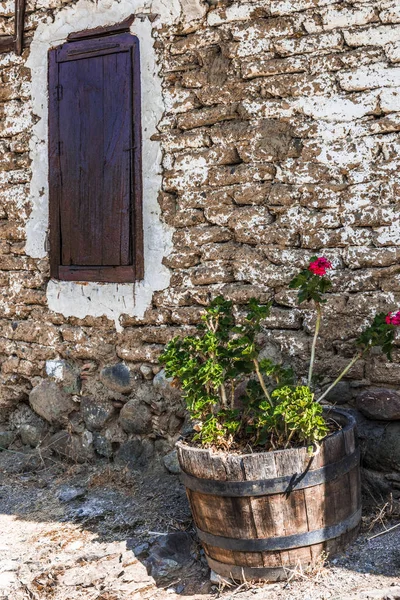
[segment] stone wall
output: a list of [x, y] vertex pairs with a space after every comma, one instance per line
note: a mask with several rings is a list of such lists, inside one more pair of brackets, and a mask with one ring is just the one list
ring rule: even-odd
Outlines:
[[[191, 331], [210, 297], [220, 293], [235, 302], [239, 314], [250, 297], [275, 301], [262, 338], [267, 352], [291, 360], [301, 373], [310, 349], [313, 312], [295, 307], [295, 294], [286, 290], [289, 279], [315, 253], [324, 254], [335, 264], [334, 285], [327, 304], [317, 367], [323, 377], [332, 377], [352, 356], [354, 338], [378, 310], [394, 310], [400, 303], [400, 221], [398, 208], [400, 129], [400, 11], [397, 0], [336, 1], [328, 0], [254, 0], [228, 1], [174, 0], [166, 17], [162, 2], [131, 3], [142, 20], [151, 12], [152, 34], [162, 86], [164, 115], [152, 133], [152, 142], [162, 147], [162, 183], [158, 199], [161, 222], [173, 230], [172, 246], [162, 261], [170, 276], [167, 287], [155, 291], [142, 311], [111, 318], [108, 312], [87, 316], [58, 308], [56, 295], [49, 296], [48, 257], [34, 255], [26, 244], [26, 228], [31, 212], [47, 204], [47, 191], [39, 189], [33, 206], [30, 164], [37, 159], [32, 130], [42, 122], [31, 105], [32, 73], [29, 67], [29, 44], [20, 58], [12, 54], [0, 54], [0, 156], [0, 276], [3, 296], [0, 309], [1, 421], [11, 418], [14, 432], [30, 419], [45, 418], [41, 424], [49, 436], [67, 425], [79, 452], [122, 453], [129, 442], [136, 453], [153, 454], [155, 445], [167, 449], [183, 424], [183, 413], [176, 395], [159, 375], [155, 387], [151, 380], [159, 371], [156, 358], [169, 338]], [[377, 354], [354, 368], [334, 401], [352, 402], [362, 387], [400, 388], [399, 347], [391, 364]], [[38, 29], [64, 16], [68, 25], [69, 11], [90, 11], [106, 20], [108, 1], [28, 0], [27, 44]], [[0, 2], [0, 33], [13, 32], [13, 1]], [[43, 414], [43, 399], [51, 396], [70, 408], [56, 418]], [[129, 410], [140, 423], [128, 426]], [[34, 412], [26, 406], [32, 388], [37, 388], [30, 402]], [[97, 285], [98, 307], [105, 288]], [[128, 382], [122, 391], [120, 379]]]

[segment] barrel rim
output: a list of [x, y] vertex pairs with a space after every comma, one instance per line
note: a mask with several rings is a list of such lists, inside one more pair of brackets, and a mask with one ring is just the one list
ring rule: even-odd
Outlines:
[[287, 476], [249, 480], [221, 480], [202, 478], [191, 475], [182, 470], [180, 477], [182, 482], [186, 488], [194, 492], [223, 497], [249, 497], [253, 498], [279, 494], [288, 494], [293, 491], [319, 486], [343, 476], [359, 466], [360, 460], [360, 448], [358, 445], [354, 452], [346, 455], [341, 459], [314, 470], [305, 469], [302, 473], [293, 473]]
[[[326, 436], [321, 442], [322, 446], [328, 438], [330, 439], [343, 433], [355, 429], [357, 424], [353, 415], [345, 410], [337, 408], [333, 406], [324, 406], [323, 409], [326, 412], [339, 415], [339, 416], [344, 417], [347, 422], [340, 430]], [[183, 451], [187, 451], [195, 453], [206, 453], [211, 452], [215, 456], [220, 455], [227, 456], [233, 454], [228, 451], [220, 450], [216, 450], [208, 448], [201, 448], [187, 444], [185, 438], [180, 438], [175, 444], [176, 447], [182, 449]], [[290, 453], [291, 452], [296, 452], [302, 448], [306, 448], [306, 445], [298, 448], [292, 448], [270, 451], [263, 451], [243, 454], [235, 453], [234, 455], [241, 459], [249, 457], [252, 457], [263, 454], [267, 454], [272, 455], [284, 452]]]

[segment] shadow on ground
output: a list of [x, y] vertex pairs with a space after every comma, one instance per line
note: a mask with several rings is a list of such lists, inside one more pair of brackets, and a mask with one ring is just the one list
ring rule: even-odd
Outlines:
[[[206, 563], [200, 548], [195, 540], [190, 513], [185, 494], [177, 476], [167, 472], [161, 464], [153, 463], [151, 470], [131, 471], [125, 467], [116, 467], [105, 460], [100, 460], [93, 465], [85, 465], [65, 463], [38, 452], [24, 454], [5, 451], [0, 453], [0, 515], [13, 517], [13, 529], [23, 528], [20, 522], [51, 524], [53, 532], [45, 536], [57, 535], [57, 529], [65, 532], [65, 539], [60, 541], [60, 546], [76, 552], [76, 560], [82, 562], [81, 549], [76, 533], [85, 532], [98, 550], [96, 559], [101, 558], [101, 552], [108, 553], [111, 545], [120, 544], [118, 551], [124, 550], [125, 560], [130, 557], [144, 565], [149, 576], [147, 584], [157, 585], [161, 589], [174, 588], [176, 592], [188, 595], [209, 593], [211, 589]], [[73, 538], [71, 548], [69, 544], [69, 537]]]

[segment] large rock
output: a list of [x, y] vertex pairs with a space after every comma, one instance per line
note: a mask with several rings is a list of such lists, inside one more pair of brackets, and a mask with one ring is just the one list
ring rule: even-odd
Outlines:
[[100, 378], [103, 384], [109, 389], [116, 392], [124, 394], [130, 393], [132, 391], [134, 383], [130, 370], [123, 362], [113, 365], [104, 367], [100, 373]]
[[151, 412], [147, 405], [136, 399], [133, 399], [126, 403], [121, 410], [119, 420], [121, 426], [124, 431], [128, 433], [143, 434], [150, 433], [152, 430], [152, 419]]
[[34, 447], [38, 446], [45, 438], [48, 433], [49, 427], [45, 420], [38, 416], [30, 407], [25, 404], [20, 404], [10, 417], [9, 422], [10, 427], [17, 433], [20, 435], [22, 443], [29, 446]]
[[179, 462], [176, 449], [174, 449], [163, 457], [163, 461], [164, 465], [169, 472], [175, 474], [179, 474], [181, 471]]
[[76, 409], [76, 406], [69, 395], [61, 389], [54, 381], [44, 380], [32, 390], [29, 396], [29, 402], [32, 408], [35, 412], [49, 423], [62, 425], [68, 423], [68, 415]]
[[111, 458], [113, 454], [113, 446], [111, 441], [107, 439], [104, 435], [98, 433], [94, 433], [93, 438], [93, 444], [94, 448], [98, 454], [107, 458]]
[[71, 434], [67, 431], [59, 431], [49, 439], [48, 446], [51, 450], [62, 457], [67, 458], [75, 462], [83, 463], [93, 458], [94, 454], [93, 449], [86, 436], [80, 436], [73, 434]]
[[42, 442], [45, 437], [47, 432], [46, 428], [38, 424], [31, 423], [27, 423], [20, 427], [19, 433], [23, 444], [30, 446], [34, 448], [38, 446]]
[[186, 569], [194, 563], [194, 554], [193, 541], [189, 534], [182, 532], [170, 533], [166, 535], [159, 536], [149, 551], [149, 555], [145, 562], [149, 574], [156, 580], [157, 584], [163, 583], [167, 584], [171, 579], [175, 579], [181, 573], [182, 569]]
[[0, 451], [8, 448], [13, 442], [16, 436], [15, 432], [13, 431], [8, 430], [4, 428], [0, 428]]
[[362, 455], [362, 465], [366, 468], [373, 471], [387, 473], [400, 471], [400, 421], [386, 422], [388, 421], [373, 421], [364, 417], [359, 411], [354, 410], [350, 411], [356, 419], [358, 435], [360, 440]]
[[102, 429], [115, 413], [115, 409], [110, 401], [87, 396], [81, 398], [81, 411], [86, 426], [89, 431], [94, 431]]
[[385, 473], [363, 468], [361, 471], [361, 475], [363, 488], [367, 493], [368, 500], [375, 498], [384, 499], [389, 498], [391, 494], [395, 500], [400, 498], [400, 487], [399, 474], [394, 472], [390, 473]]
[[396, 422], [392, 422], [385, 426], [381, 436], [377, 436], [369, 443], [367, 440], [365, 454], [368, 465], [375, 470], [400, 471], [400, 421]]
[[381, 388], [377, 388], [364, 391], [358, 397], [356, 401], [356, 405], [359, 411], [369, 419], [392, 421], [395, 420], [400, 420], [400, 394], [393, 390]]
[[141, 440], [139, 439], [133, 439], [122, 444], [115, 455], [114, 459], [115, 463], [125, 465], [133, 469], [138, 468], [148, 467], [154, 455], [154, 446], [150, 440], [146, 439]]

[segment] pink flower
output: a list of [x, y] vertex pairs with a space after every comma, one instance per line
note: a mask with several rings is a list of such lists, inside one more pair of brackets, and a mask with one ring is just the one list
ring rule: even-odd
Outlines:
[[394, 315], [391, 313], [389, 313], [386, 317], [386, 323], [390, 325], [399, 326], [400, 326], [400, 311], [399, 311]]
[[316, 261], [311, 262], [308, 268], [314, 275], [321, 276], [325, 276], [327, 270], [332, 268], [332, 263], [324, 257], [321, 257], [315, 260]]

